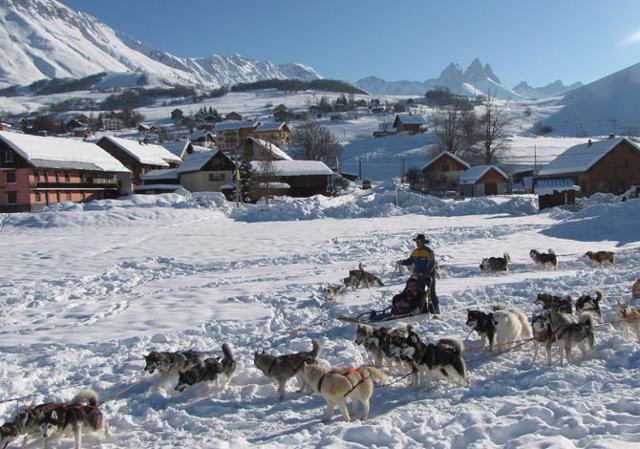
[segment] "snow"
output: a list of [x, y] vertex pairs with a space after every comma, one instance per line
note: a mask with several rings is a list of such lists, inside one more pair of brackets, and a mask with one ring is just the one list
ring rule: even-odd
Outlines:
[[474, 184], [480, 180], [489, 170], [493, 169], [497, 171], [500, 175], [507, 179], [508, 177], [504, 172], [497, 167], [493, 165], [482, 165], [476, 166], [470, 168], [464, 172], [459, 176], [459, 182], [462, 184]]
[[35, 167], [41, 168], [81, 169], [114, 172], [130, 172], [127, 168], [103, 149], [92, 143], [71, 139], [52, 137], [43, 137], [17, 133], [0, 131], [0, 138], [23, 158]]
[[553, 194], [555, 192], [562, 192], [571, 190], [580, 191], [580, 187], [576, 185], [574, 179], [570, 178], [556, 178], [552, 179], [538, 179], [535, 186], [534, 193], [541, 195]]
[[192, 172], [201, 170], [204, 165], [213, 157], [217, 154], [219, 150], [212, 150], [204, 152], [195, 152], [185, 158], [185, 159], [178, 168], [177, 171], [178, 174]]
[[215, 127], [215, 131], [230, 130], [238, 130], [248, 128], [253, 128], [257, 126], [258, 122], [253, 120], [246, 120], [242, 121], [236, 120], [230, 120], [222, 122], [216, 123]]
[[291, 157], [276, 145], [268, 141], [261, 139], [253, 137], [249, 137], [250, 140], [254, 142], [261, 147], [272, 154], [276, 158], [282, 160], [289, 160], [289, 161], [293, 160]]
[[[301, 160], [275, 160], [268, 163], [279, 176], [299, 176], [322, 175], [332, 175], [335, 173], [321, 161]], [[251, 161], [252, 168], [257, 171], [261, 171], [264, 165], [264, 161]]]
[[[602, 304], [605, 320], [613, 320], [616, 296], [627, 297], [637, 274], [640, 238], [638, 201], [593, 206], [577, 214], [564, 211], [519, 214], [515, 200], [534, 202], [532, 196], [491, 198], [492, 211], [484, 198], [462, 202], [434, 200], [448, 216], [432, 208], [426, 196], [420, 209], [405, 197], [396, 208], [394, 191], [377, 186], [370, 192], [355, 191], [344, 197], [304, 199], [232, 208], [220, 194], [135, 195], [122, 199], [75, 205], [65, 203], [36, 214], [13, 214], [1, 221], [0, 258], [2, 325], [0, 399], [36, 393], [24, 403], [70, 399], [77, 389], [91, 385], [105, 398], [122, 391], [121, 395], [101, 406], [111, 425], [111, 439], [100, 444], [102, 448], [199, 447], [228, 448], [260, 447], [277, 449], [309, 447], [358, 448], [562, 447], [624, 448], [637, 446], [640, 418], [639, 344], [625, 341], [615, 325], [596, 328], [597, 353], [566, 367], [531, 364], [531, 347], [494, 357], [474, 350], [475, 334], [465, 343], [470, 383], [454, 387], [439, 383], [430, 389], [412, 389], [402, 382], [374, 391], [370, 421], [320, 423], [325, 407], [321, 397], [295, 393], [291, 385], [283, 402], [277, 401], [274, 385], [252, 366], [253, 352], [264, 349], [280, 354], [310, 348], [310, 338], [319, 338], [323, 345], [320, 363], [333, 366], [361, 365], [369, 360], [362, 349], [354, 344], [355, 327], [332, 319], [339, 315], [360, 313], [388, 302], [403, 286], [407, 276], [394, 276], [394, 261], [410, 253], [416, 232], [428, 234], [445, 275], [438, 283], [443, 318], [415, 324], [415, 330], [426, 339], [466, 335], [466, 308], [487, 309], [497, 301], [522, 308], [528, 316], [538, 309], [532, 302], [538, 292], [584, 294], [602, 287], [606, 298]], [[142, 373], [143, 355], [152, 350], [198, 349], [219, 356], [221, 343], [229, 342], [239, 362], [238, 373], [226, 391], [200, 385], [177, 394], [170, 381]], [[359, 262], [383, 278], [386, 286], [345, 292], [343, 299], [328, 304], [322, 296], [325, 285], [338, 283]], [[481, 258], [509, 251], [513, 261], [507, 273], [487, 274], [476, 269]], [[530, 248], [554, 248], [560, 260], [559, 270], [539, 270], [528, 258]], [[616, 250], [617, 269], [597, 269], [580, 257], [587, 249]], [[278, 219], [299, 205], [333, 212], [333, 217], [298, 221]], [[0, 416], [8, 420], [15, 411], [15, 402], [0, 404]], [[373, 210], [387, 204], [387, 213], [366, 216], [367, 201]], [[66, 437], [53, 443], [54, 448], [71, 447], [73, 441]], [[350, 204], [359, 203], [364, 212], [353, 216]], [[92, 438], [85, 438], [84, 445], [98, 447]], [[610, 216], [619, 223], [604, 228]]]
[[146, 181], [157, 180], [174, 179], [178, 179], [179, 172], [177, 167], [172, 169], [163, 169], [153, 170], [148, 172], [141, 176], [141, 180]]
[[426, 122], [423, 116], [414, 114], [400, 114], [395, 117], [399, 120], [399, 122], [406, 125], [411, 124], [427, 125], [426, 124]]
[[259, 126], [255, 129], [255, 132], [272, 132], [279, 131], [282, 127], [286, 125], [286, 123], [284, 122], [276, 122], [270, 121], [272, 122], [261, 122]]
[[468, 169], [470, 168], [469, 164], [465, 162], [465, 161], [453, 154], [447, 151], [443, 151], [428, 162], [427, 163], [427, 164], [422, 167], [422, 171], [426, 170], [429, 166], [436, 162], [436, 161], [442, 157], [447, 156], [457, 161]]
[[591, 141], [570, 147], [563, 153], [554, 160], [540, 170], [539, 175], [544, 176], [581, 173], [588, 170], [613, 149], [621, 143], [625, 142], [640, 152], [640, 146], [626, 138], [611, 138], [598, 141]]
[[181, 163], [182, 159], [169, 151], [162, 146], [156, 144], [146, 143], [106, 135], [101, 138], [109, 141], [134, 158], [138, 161], [143, 164], [162, 166], [168, 167], [170, 163]]

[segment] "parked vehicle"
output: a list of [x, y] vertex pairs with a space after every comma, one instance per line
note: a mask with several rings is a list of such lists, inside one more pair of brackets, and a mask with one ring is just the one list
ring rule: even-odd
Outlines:
[[371, 186], [371, 181], [367, 179], [366, 179], [362, 181], [361, 189], [371, 189], [372, 185]]

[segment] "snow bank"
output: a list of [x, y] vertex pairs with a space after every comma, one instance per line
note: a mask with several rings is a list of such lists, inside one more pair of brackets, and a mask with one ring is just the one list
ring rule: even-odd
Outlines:
[[617, 241], [619, 245], [640, 240], [640, 199], [636, 199], [625, 202], [608, 204], [599, 204], [589, 207], [542, 231], [542, 233], [548, 236], [581, 241]]

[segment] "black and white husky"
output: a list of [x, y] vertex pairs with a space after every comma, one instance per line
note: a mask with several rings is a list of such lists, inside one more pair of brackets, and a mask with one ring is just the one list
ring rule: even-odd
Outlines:
[[405, 348], [409, 351], [404, 355], [412, 359], [413, 380], [412, 384], [416, 387], [425, 386], [429, 387], [434, 377], [443, 378], [453, 381], [457, 381], [462, 382], [467, 380], [467, 371], [465, 362], [462, 355], [464, 349], [463, 344], [459, 339], [453, 338], [445, 338], [438, 340], [435, 344], [431, 343], [426, 344], [419, 339], [419, 337], [411, 335]]
[[109, 436], [108, 424], [106, 419], [98, 406], [98, 396], [95, 391], [88, 389], [80, 392], [76, 395], [70, 403], [59, 404], [46, 410], [39, 424], [44, 440], [44, 448], [48, 449], [48, 441], [51, 435], [57, 432], [63, 433], [68, 430], [73, 430], [75, 441], [75, 449], [81, 449], [81, 443], [82, 435], [86, 430], [93, 431], [104, 430], [106, 438]]
[[226, 343], [222, 345], [222, 349], [224, 356], [221, 360], [219, 357], [212, 358], [208, 358], [187, 370], [179, 373], [179, 378], [175, 390], [182, 392], [187, 386], [191, 386], [201, 382], [210, 382], [215, 381], [218, 386], [220, 386], [220, 376], [224, 374], [227, 378], [222, 386], [223, 389], [227, 387], [236, 369], [236, 362], [228, 345]]
[[602, 312], [600, 306], [600, 302], [604, 297], [602, 291], [598, 290], [593, 298], [591, 295], [583, 295], [579, 297], [576, 301], [575, 305], [576, 313], [579, 314], [583, 312], [589, 312], [591, 313], [601, 320], [602, 320]]
[[541, 253], [535, 249], [531, 249], [529, 255], [536, 265], [542, 268], [546, 268], [547, 265], [557, 270], [558, 266], [558, 261], [555, 252], [551, 249], [548, 250], [548, 253]]
[[40, 438], [42, 434], [40, 427], [40, 423], [44, 417], [46, 411], [59, 405], [56, 403], [46, 403], [30, 407], [16, 414], [11, 422], [7, 422], [0, 427], [0, 449], [5, 449], [11, 442], [23, 435], [22, 449], [26, 449], [28, 438]]
[[186, 371], [203, 362], [204, 358], [200, 353], [192, 350], [186, 350], [188, 351], [167, 352], [153, 351], [145, 356], [145, 364], [144, 371], [152, 374], [157, 370], [163, 373], [175, 372], [180, 373]]
[[578, 322], [574, 322], [565, 314], [551, 310], [544, 313], [548, 318], [549, 324], [552, 331], [554, 340], [558, 342], [560, 346], [560, 362], [562, 366], [564, 362], [564, 353], [569, 363], [572, 363], [572, 347], [577, 346], [580, 348], [583, 358], [586, 353], [585, 344], [593, 353], [595, 345], [595, 335], [593, 321], [593, 315], [588, 312], [584, 312], [579, 315]]
[[467, 310], [468, 315], [467, 316], [466, 325], [469, 327], [479, 335], [481, 339], [481, 343], [482, 347], [489, 345], [489, 350], [493, 352], [493, 347], [495, 342], [496, 328], [496, 321], [493, 313], [487, 313], [475, 310]]

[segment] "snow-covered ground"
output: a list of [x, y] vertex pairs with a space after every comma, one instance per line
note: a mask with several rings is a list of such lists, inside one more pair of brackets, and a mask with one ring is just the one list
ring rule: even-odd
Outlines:
[[[531, 364], [532, 347], [489, 359], [486, 352], [473, 351], [475, 335], [466, 344], [471, 383], [460, 387], [438, 384], [433, 389], [412, 389], [403, 382], [374, 391], [370, 421], [321, 423], [325, 405], [320, 397], [295, 393], [292, 384], [284, 401], [278, 403], [274, 386], [252, 365], [253, 352], [262, 349], [282, 353], [310, 348], [310, 338], [320, 338], [324, 347], [320, 358], [325, 365], [355, 366], [368, 362], [365, 352], [353, 342], [356, 327], [332, 319], [338, 315], [359, 313], [385, 304], [407, 279], [394, 274], [394, 261], [409, 254], [415, 232], [426, 232], [443, 267], [444, 278], [437, 282], [443, 318], [418, 324], [417, 330], [427, 341], [446, 336], [466, 336], [466, 308], [486, 309], [498, 302], [520, 307], [529, 315], [538, 308], [531, 303], [538, 292], [581, 294], [604, 290], [604, 320], [613, 320], [616, 297], [629, 297], [629, 288], [638, 275], [640, 199], [614, 204], [597, 204], [575, 214], [557, 210], [536, 214], [534, 197], [507, 197], [452, 202], [402, 192], [396, 207], [394, 193], [380, 187], [339, 198], [283, 199], [236, 210], [215, 195], [163, 195], [58, 207], [42, 213], [0, 217], [0, 293], [1, 317], [0, 400], [36, 393], [22, 403], [69, 399], [79, 387], [92, 386], [105, 398], [133, 386], [103, 407], [112, 427], [112, 437], [101, 448], [182, 447], [238, 448], [247, 447], [290, 448], [322, 447], [339, 448], [424, 447], [631, 448], [640, 445], [639, 344], [624, 341], [615, 325], [597, 328], [597, 353], [566, 367]], [[159, 387], [159, 377], [142, 374], [143, 356], [151, 350], [196, 349], [219, 355], [222, 342], [230, 343], [239, 361], [238, 374], [225, 392], [199, 385], [177, 394], [170, 383]], [[326, 303], [322, 288], [337, 283], [360, 262], [383, 278], [385, 286], [346, 293], [338, 302]], [[559, 271], [541, 271], [527, 258], [530, 248], [555, 249], [560, 261]], [[514, 260], [508, 273], [484, 274], [476, 268], [482, 257], [499, 255], [507, 251]], [[586, 250], [616, 250], [618, 268], [597, 269], [580, 257]], [[0, 418], [9, 420], [15, 411], [16, 402], [0, 403]], [[54, 448], [71, 447], [72, 440], [65, 438], [53, 443]], [[87, 438], [82, 442], [95, 448], [97, 441]]]

